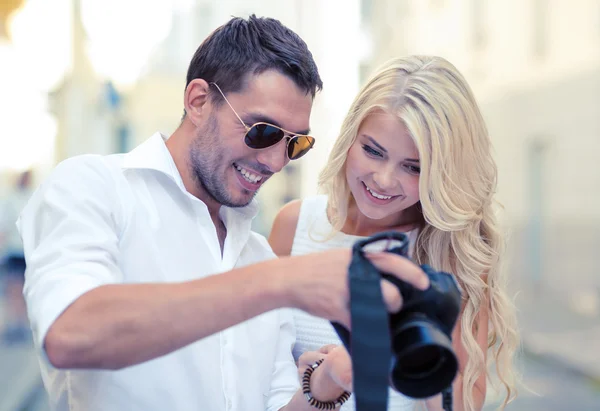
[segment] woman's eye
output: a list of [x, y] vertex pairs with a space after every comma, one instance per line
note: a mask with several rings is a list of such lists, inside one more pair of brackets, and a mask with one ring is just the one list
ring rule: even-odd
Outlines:
[[406, 165], [405, 167], [410, 174], [412, 174], [416, 175], [420, 174], [420, 168], [419, 166], [411, 165]]
[[363, 150], [370, 155], [380, 157], [382, 157], [382, 154], [378, 151], [367, 145], [363, 145]]

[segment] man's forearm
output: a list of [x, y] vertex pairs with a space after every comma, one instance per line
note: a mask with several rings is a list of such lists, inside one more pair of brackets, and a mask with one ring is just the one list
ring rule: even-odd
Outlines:
[[260, 264], [249, 266], [191, 282], [171, 284], [130, 284], [101, 286], [83, 295], [64, 311], [50, 328], [45, 339], [45, 347], [49, 360], [58, 368], [94, 368], [117, 369], [143, 362], [169, 353], [193, 342], [268, 311], [286, 305], [285, 297], [277, 280], [280, 276], [270, 275], [282, 269], [280, 260], [271, 260]]

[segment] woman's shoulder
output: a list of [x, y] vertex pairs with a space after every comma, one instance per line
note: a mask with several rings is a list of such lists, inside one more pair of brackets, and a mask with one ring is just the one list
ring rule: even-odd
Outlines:
[[293, 204], [294, 202], [294, 206], [298, 207], [298, 213], [299, 217], [304, 212], [312, 212], [326, 208], [328, 199], [327, 195], [321, 194], [304, 197], [303, 199], [295, 200], [285, 205]]
[[282, 207], [275, 217], [268, 240], [272, 248], [276, 255], [281, 256], [290, 255], [294, 237], [297, 226], [301, 208], [302, 200], [293, 200]]
[[314, 222], [321, 219], [325, 212], [327, 204], [327, 196], [323, 195], [315, 195], [300, 199], [294, 200], [284, 205], [276, 215], [269, 238], [269, 242], [275, 253], [279, 256], [291, 255], [295, 237], [298, 231], [305, 233], [312, 226]]
[[299, 217], [302, 205], [303, 200], [297, 199], [289, 202], [282, 207], [276, 215], [274, 225], [277, 223], [283, 228], [295, 230]]
[[323, 195], [317, 195], [299, 199], [293, 200], [284, 205], [277, 214], [274, 221], [273, 226], [277, 225], [279, 230], [280, 228], [293, 233], [297, 229], [298, 223], [312, 215], [318, 214], [325, 210], [327, 203], [327, 196]]

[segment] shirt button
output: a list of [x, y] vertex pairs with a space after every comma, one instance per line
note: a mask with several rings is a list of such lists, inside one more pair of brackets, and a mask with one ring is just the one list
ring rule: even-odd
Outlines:
[[227, 399], [227, 403], [226, 401], [227, 407], [228, 409], [232, 409], [232, 401], [229, 399]]

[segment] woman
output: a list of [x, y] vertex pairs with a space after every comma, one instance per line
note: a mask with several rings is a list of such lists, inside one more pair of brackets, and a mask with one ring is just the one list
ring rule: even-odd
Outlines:
[[[411, 258], [419, 264], [428, 264], [437, 270], [453, 273], [463, 290], [462, 310], [452, 336], [455, 351], [459, 359], [459, 372], [454, 384], [454, 410], [480, 410], [485, 400], [488, 350], [492, 354], [499, 378], [506, 389], [504, 405], [515, 396], [512, 358], [518, 343], [514, 306], [507, 297], [500, 269], [502, 241], [495, 215], [496, 166], [491, 154], [491, 145], [484, 121], [468, 84], [453, 65], [439, 57], [413, 56], [391, 60], [382, 66], [360, 91], [343, 123], [341, 131], [319, 180], [319, 185], [326, 194], [287, 204], [276, 217], [269, 240], [275, 252], [280, 256], [302, 254], [338, 247], [350, 247], [357, 239], [383, 231], [396, 230], [407, 233], [411, 241]], [[330, 323], [297, 311], [297, 341], [293, 351], [295, 356], [327, 344], [341, 344]], [[417, 402], [392, 392], [389, 410], [412, 410]], [[428, 410], [441, 410], [441, 395], [424, 401]], [[354, 409], [348, 402], [345, 409]]]

